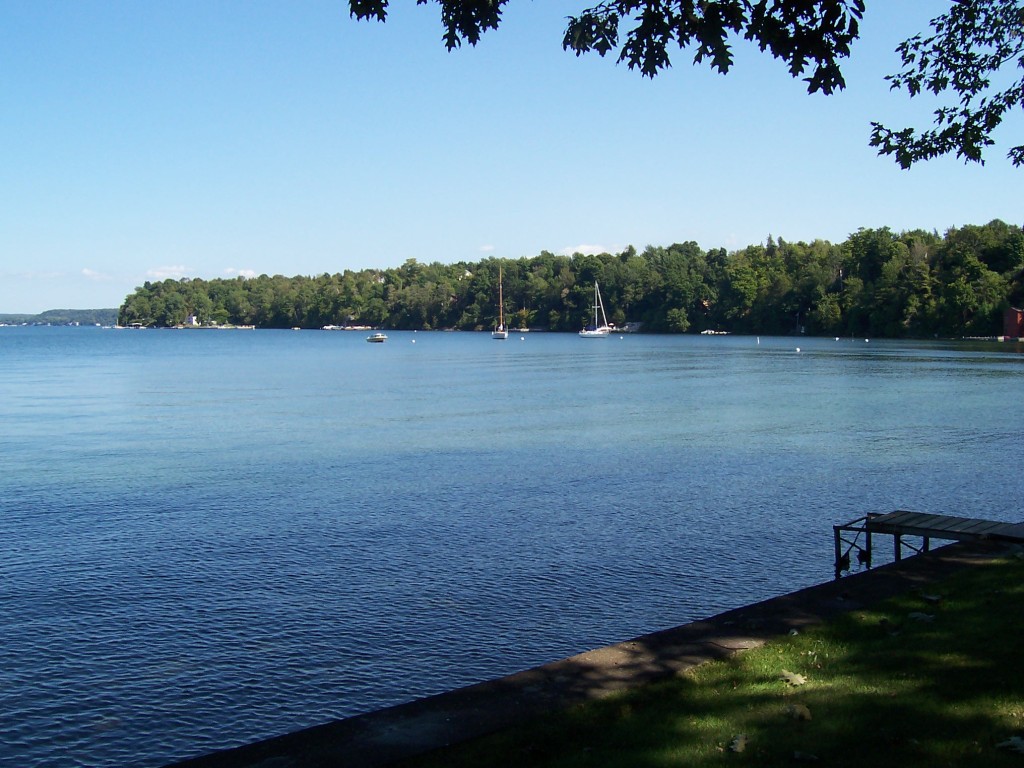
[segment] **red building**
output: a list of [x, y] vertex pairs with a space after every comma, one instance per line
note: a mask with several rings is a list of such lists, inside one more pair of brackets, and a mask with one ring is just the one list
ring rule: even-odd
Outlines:
[[1010, 307], [1004, 315], [1004, 337], [1019, 338], [1024, 337], [1024, 310]]

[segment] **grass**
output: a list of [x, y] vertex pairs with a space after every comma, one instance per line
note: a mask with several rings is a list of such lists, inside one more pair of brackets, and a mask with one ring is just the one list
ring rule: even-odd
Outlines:
[[[1024, 768], [1024, 665], [1021, 661], [1024, 631], [1024, 558], [1010, 557], [988, 565], [973, 567], [928, 588], [885, 602], [870, 611], [854, 611], [829, 624], [689, 671], [684, 675], [402, 763], [405, 768], [450, 768], [490, 766], [544, 766], [552, 768], [648, 768], [732, 766], [855, 766], [859, 768], [969, 766]], [[1007, 743], [1022, 738], [1019, 752]]]

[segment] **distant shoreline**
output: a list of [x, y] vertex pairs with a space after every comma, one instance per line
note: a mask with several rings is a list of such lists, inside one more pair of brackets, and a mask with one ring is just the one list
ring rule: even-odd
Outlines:
[[116, 325], [119, 310], [115, 308], [102, 308], [100, 309], [51, 309], [38, 314], [20, 313], [0, 313], [0, 325], [102, 325]]

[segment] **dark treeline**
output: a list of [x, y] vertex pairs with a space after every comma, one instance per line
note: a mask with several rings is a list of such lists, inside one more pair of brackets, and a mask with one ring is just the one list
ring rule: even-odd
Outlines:
[[411, 259], [395, 269], [351, 271], [314, 276], [168, 280], [146, 284], [127, 297], [119, 312], [120, 324], [180, 325], [192, 314], [203, 324], [233, 324], [275, 328], [359, 325], [395, 329], [490, 329], [496, 321], [500, 265], [509, 325], [557, 331], [577, 331], [590, 316], [594, 281], [598, 280], [610, 323], [641, 323], [644, 331], [677, 333], [710, 330], [738, 333], [929, 337], [989, 336], [1001, 334], [1003, 310], [1024, 300], [1024, 232], [997, 219], [985, 225], [950, 229], [943, 235], [917, 230], [895, 234], [888, 229], [861, 229], [839, 245], [823, 241], [791, 243], [775, 239], [737, 251], [703, 250], [694, 242], [610, 254], [561, 256], [546, 252], [530, 258], [423, 264]]

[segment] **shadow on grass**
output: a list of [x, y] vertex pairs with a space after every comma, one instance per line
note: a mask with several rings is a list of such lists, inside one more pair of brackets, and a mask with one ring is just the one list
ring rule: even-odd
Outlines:
[[[996, 559], [1003, 546], [955, 546], [860, 574], [502, 678], [386, 709], [177, 763], [175, 768], [376, 768], [380, 766], [651, 766], [779, 765], [808, 764], [851, 766], [968, 765], [1024, 765], [1024, 756], [997, 748], [996, 744], [1024, 731], [1024, 691], [1015, 649], [1024, 624], [1023, 563]], [[798, 676], [782, 679], [784, 669]]]
[[[1023, 766], [1024, 755], [998, 746], [1013, 736], [1024, 736], [1024, 677], [1018, 647], [1024, 624], [1024, 562], [1011, 558], [966, 571], [870, 608], [839, 613], [828, 624], [787, 636], [771, 618], [747, 611], [745, 619], [783, 638], [717, 663], [686, 669], [714, 649], [704, 644], [689, 645], [677, 630], [604, 650], [620, 654], [617, 663], [595, 658], [589, 671], [585, 655], [563, 662], [579, 682], [578, 699], [590, 698], [597, 688], [614, 689], [617, 678], [608, 671], [618, 669], [622, 678], [675, 676], [671, 680], [650, 683], [634, 691], [538, 718], [526, 725], [404, 763], [408, 766], [715, 766], [720, 765], [939, 766]], [[733, 649], [759, 645], [759, 627], [745, 625], [731, 639], [715, 626], [721, 657]], [[786, 624], [812, 627], [821, 605], [802, 618], [799, 610], [784, 613]], [[695, 637], [711, 628], [693, 625]]]

